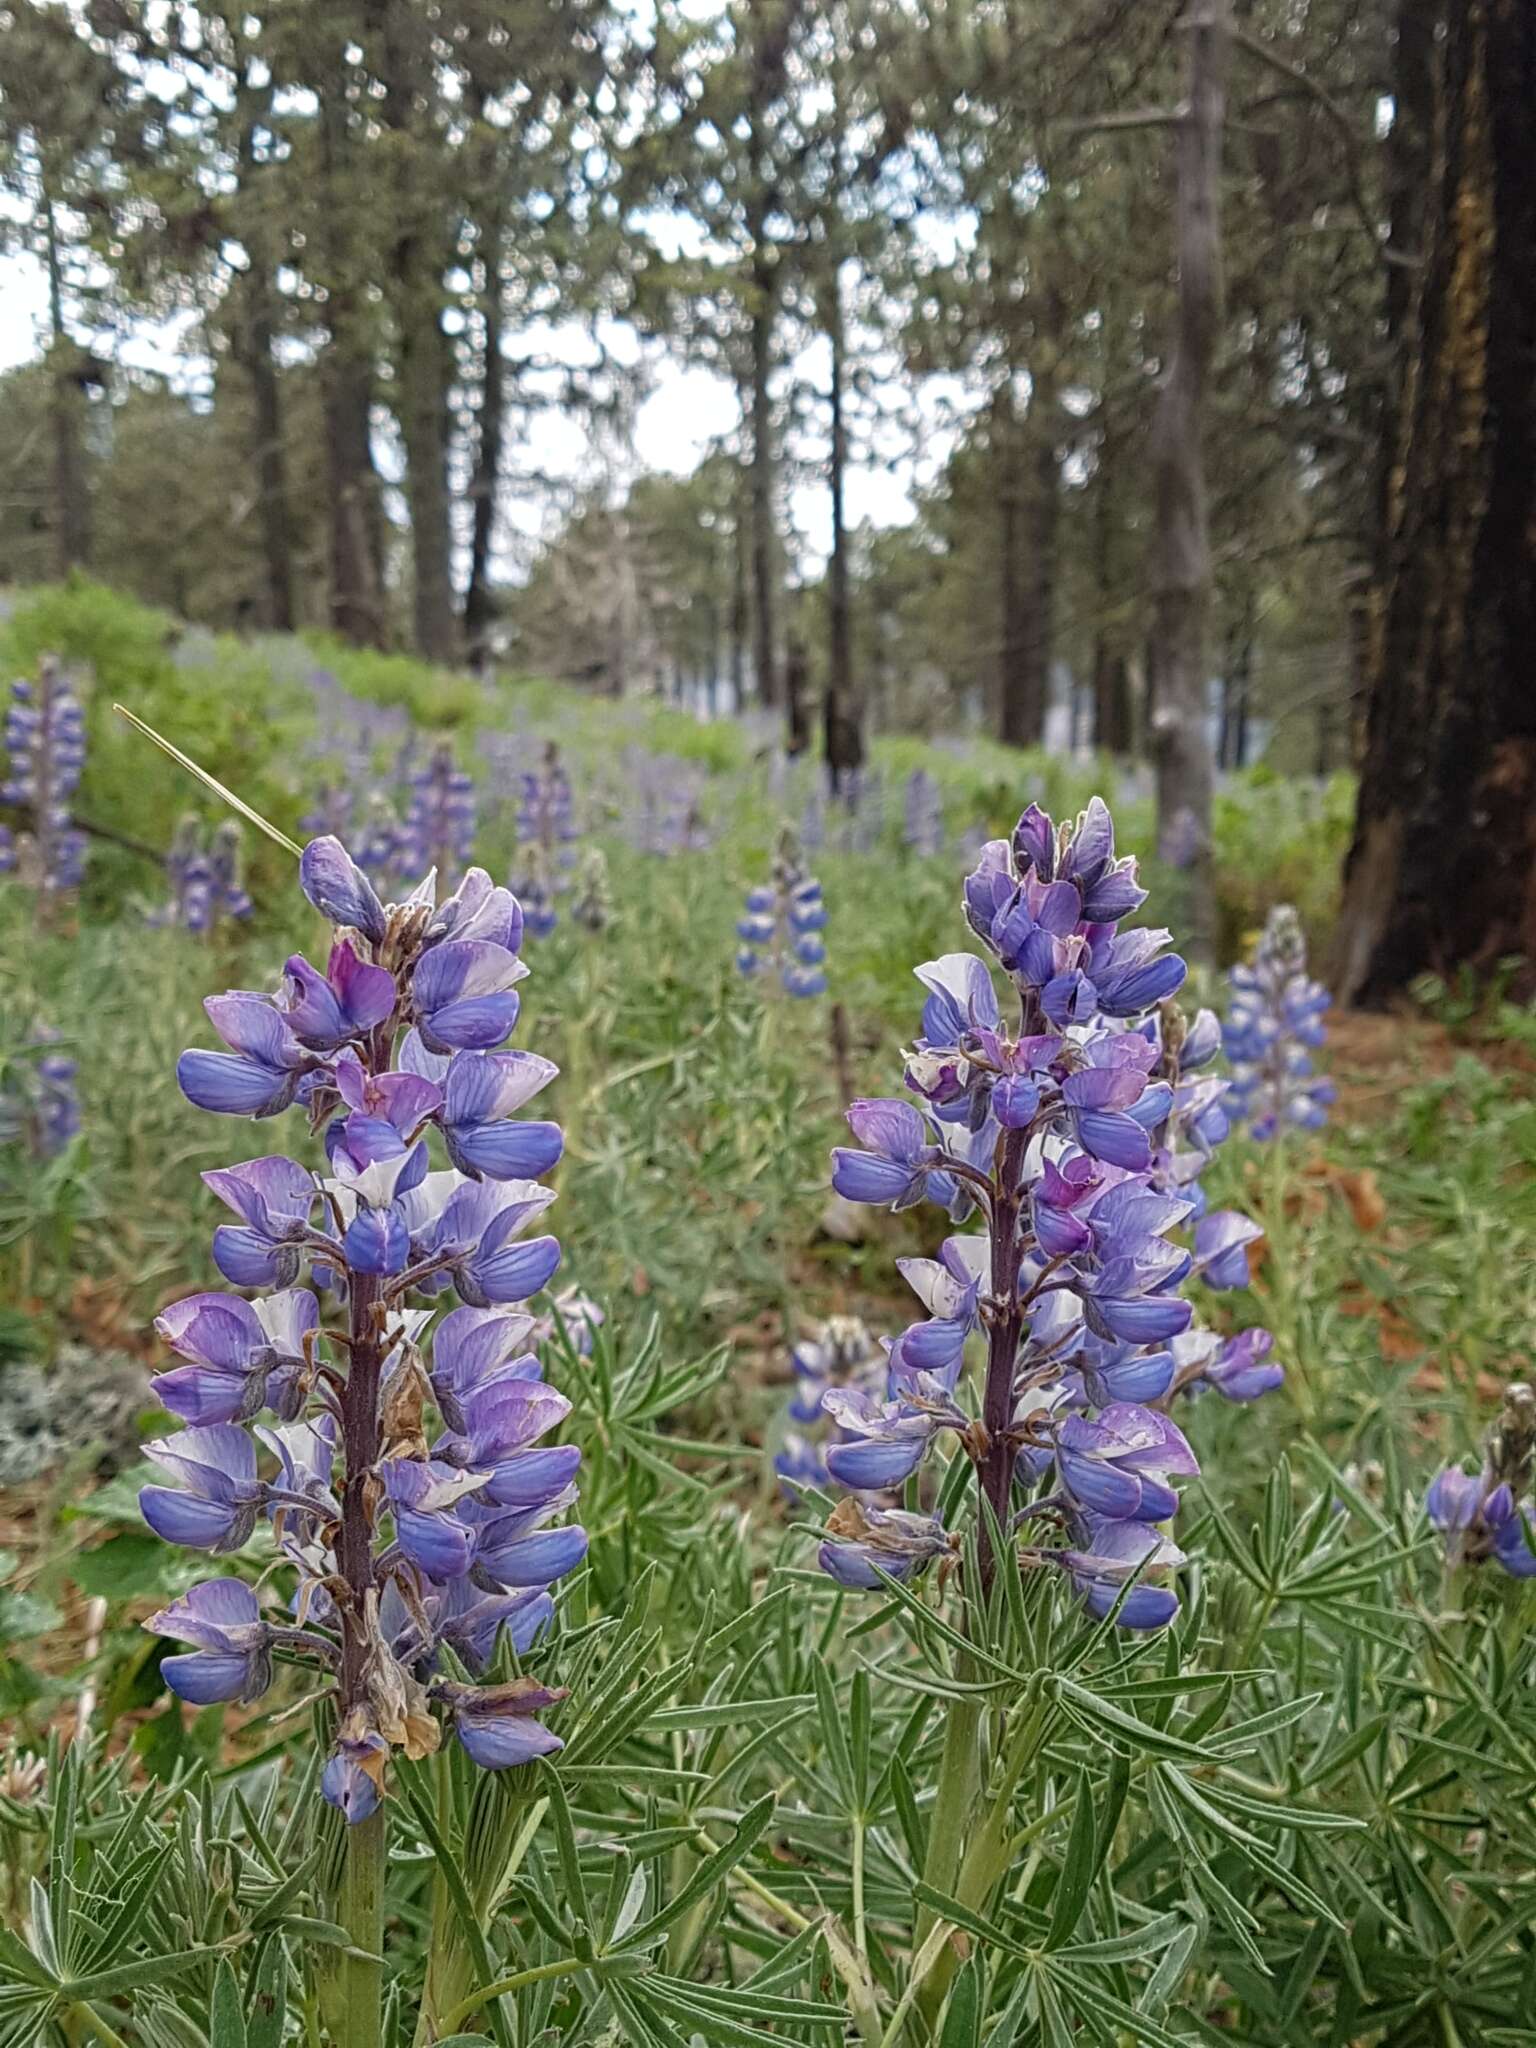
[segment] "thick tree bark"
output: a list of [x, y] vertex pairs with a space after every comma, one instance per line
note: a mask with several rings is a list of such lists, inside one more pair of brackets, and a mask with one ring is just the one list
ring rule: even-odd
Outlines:
[[1536, 703], [1529, 672], [1536, 625], [1536, 166], [1530, 145], [1530, 107], [1536, 103], [1536, 14], [1521, 0], [1466, 0], [1446, 10], [1436, 58], [1436, 145], [1427, 207], [1425, 256], [1413, 320], [1413, 368], [1401, 392], [1402, 430], [1390, 498], [1389, 572], [1381, 629], [1371, 663], [1367, 740], [1335, 960], [1336, 989], [1346, 1001], [1386, 1001], [1423, 972], [1489, 967], [1506, 955], [1524, 956], [1528, 984], [1536, 979]]
[[1206, 629], [1212, 581], [1201, 426], [1207, 380], [1221, 318], [1220, 239], [1220, 176], [1227, 73], [1231, 46], [1231, 0], [1197, 0], [1181, 24], [1188, 38], [1187, 103], [1177, 119], [1176, 180], [1178, 295], [1173, 343], [1153, 419], [1154, 533], [1151, 572], [1153, 622], [1149, 653], [1159, 842], [1191, 846], [1182, 941], [1192, 958], [1209, 961], [1214, 948], [1214, 897], [1210, 834], [1213, 773], [1207, 724]]
[[827, 287], [824, 319], [830, 345], [830, 444], [831, 551], [828, 566], [828, 675], [824, 717], [824, 743], [828, 775], [834, 792], [840, 792], [864, 764], [863, 702], [853, 672], [852, 618], [845, 510], [845, 488], [848, 447], [845, 409], [846, 343], [840, 279], [835, 267]]
[[43, 204], [49, 299], [49, 409], [51, 426], [56, 574], [62, 579], [74, 568], [88, 566], [90, 553], [90, 509], [81, 429], [84, 402], [82, 354], [67, 331], [64, 314], [63, 272], [52, 199], [45, 193]]

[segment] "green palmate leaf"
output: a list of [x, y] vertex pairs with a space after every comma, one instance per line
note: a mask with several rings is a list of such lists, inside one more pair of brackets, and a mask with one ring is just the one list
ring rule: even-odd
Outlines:
[[932, 1910], [941, 1920], [952, 1926], [960, 1928], [992, 1947], [1021, 1958], [1028, 1958], [1032, 1953], [993, 1921], [954, 1898], [920, 1881], [913, 1888], [915, 1899]]
[[1044, 1944], [1046, 1951], [1062, 1948], [1076, 1928], [1109, 1842], [1098, 1830], [1092, 1804], [1091, 1785], [1086, 1771], [1079, 1771], [1070, 1834], [1053, 1895], [1051, 1918]]
[[1082, 1972], [1064, 1972], [1058, 1966], [1053, 1972], [1056, 1984], [1070, 2004], [1085, 2017], [1092, 2017], [1120, 2029], [1141, 2048], [1188, 2048], [1186, 2043], [1144, 2012], [1139, 2012], [1123, 2002], [1095, 1979]]
[[281, 2048], [286, 2024], [288, 1984], [288, 1959], [282, 1939], [274, 1938], [265, 1945], [254, 1974], [247, 2027], [247, 2048]]
[[1071, 1680], [1057, 1677], [1051, 1682], [1051, 1690], [1068, 1716], [1084, 1729], [1118, 1738], [1151, 1755], [1207, 1762], [1218, 1760], [1213, 1751], [1168, 1732], [1154, 1728]]
[[1156, 2016], [1165, 2012], [1191, 1963], [1195, 1951], [1208, 1930], [1202, 1922], [1187, 1921], [1168, 1943], [1138, 2001], [1139, 2008]]
[[149, 1910], [165, 1864], [174, 1846], [167, 1840], [148, 1847], [124, 1869], [118, 1881], [120, 1901], [116, 1911], [86, 1952], [86, 1968], [98, 1969], [108, 1966], [118, 1958], [134, 1937]]
[[91, 2001], [112, 1998], [140, 1988], [175, 1979], [224, 1956], [230, 1948], [242, 1945], [246, 1937], [240, 1936], [225, 1942], [142, 1959], [134, 1963], [87, 1974], [59, 1984], [58, 1995], [61, 2001]]
[[771, 1823], [777, 1802], [770, 1792], [743, 1815], [732, 1838], [699, 1866], [681, 1888], [653, 1916], [629, 1934], [622, 1946], [623, 1951], [643, 1948], [721, 1882], [754, 1848]]
[[569, 1808], [564, 1790], [554, 1769], [547, 1767], [543, 1774], [549, 1797], [557, 1854], [562, 1874], [564, 1902], [580, 1933], [590, 1938], [593, 1923]]
[[766, 1699], [734, 1701], [660, 1710], [647, 1716], [646, 1727], [660, 1732], [687, 1731], [742, 1726], [781, 1716], [792, 1719], [812, 1711], [818, 1705], [815, 1693]]
[[812, 1672], [821, 1738], [837, 1785], [845, 1801], [855, 1801], [853, 1764], [845, 1721], [846, 1710], [838, 1697], [823, 1661], [819, 1658], [813, 1661]]
[[56, 1987], [58, 1979], [38, 1954], [24, 1944], [11, 1930], [0, 1923], [0, 1965], [25, 1982], [47, 1992]]
[[972, 1956], [960, 1973], [947, 2005], [938, 2048], [978, 2048], [981, 2040], [981, 2025], [985, 2007], [985, 1980], [979, 1956]]
[[1063, 1947], [1059, 1951], [1059, 1959], [1064, 1963], [1114, 1963], [1141, 1960], [1161, 1949], [1192, 1924], [1183, 1913], [1171, 1912], [1141, 1924], [1125, 1932]]
[[696, 1983], [649, 1973], [645, 1979], [647, 1989], [653, 1991], [659, 1987], [670, 1989], [699, 2007], [771, 2022], [842, 2029], [848, 2015], [841, 2006], [820, 2001], [775, 1996], [755, 1986], [755, 1982], [740, 1986]]
[[[684, 2023], [691, 2033], [700, 2034], [708, 2041], [726, 2044], [726, 2048], [775, 2048], [783, 2036], [766, 2033], [733, 2017], [729, 2009], [698, 1998], [695, 1987], [658, 1975], [651, 1975], [630, 1987], [632, 1994], [646, 2005]], [[847, 2016], [839, 2007], [821, 2008], [831, 2017], [821, 2023], [820, 2031], [841, 2033]], [[794, 2010], [794, 2003], [785, 2001], [794, 2024], [809, 2031], [817, 2023]]]
[[209, 2048], [247, 2048], [247, 2035], [244, 2012], [238, 1986], [232, 1969], [227, 1961], [220, 1962], [216, 1971], [210, 2011]]

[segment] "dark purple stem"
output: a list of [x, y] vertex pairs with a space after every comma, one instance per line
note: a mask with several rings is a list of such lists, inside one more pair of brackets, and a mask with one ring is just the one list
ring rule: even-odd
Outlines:
[[341, 1401], [345, 1467], [339, 1552], [340, 1569], [349, 1589], [349, 1610], [343, 1613], [342, 1713], [362, 1698], [367, 1649], [367, 1596], [375, 1585], [371, 1483], [380, 1448], [379, 1383], [384, 1353], [375, 1309], [381, 1294], [378, 1276], [353, 1272], [350, 1276], [350, 1357], [345, 1389]]
[[[1026, 1131], [1011, 1131], [1005, 1140], [998, 1186], [991, 1207], [991, 1289], [995, 1319], [990, 1323], [982, 1416], [987, 1440], [979, 1481], [1002, 1529], [1006, 1532], [1015, 1454], [1011, 1433], [1014, 1385], [1023, 1317], [1018, 1287], [1022, 1252], [1021, 1214], [1023, 1169], [1029, 1139]], [[984, 1528], [980, 1537], [983, 1592], [990, 1588], [995, 1568], [990, 1536]]]
[[[1027, 1129], [1007, 1132], [989, 1214], [991, 1245], [991, 1287], [995, 1320], [990, 1324], [982, 1417], [987, 1441], [978, 1477], [1002, 1532], [1007, 1533], [1016, 1451], [1012, 1430], [1018, 1356], [1024, 1318], [1019, 1285], [1024, 1246], [1023, 1215], [1025, 1165], [1033, 1131]], [[1021, 990], [1020, 1038], [1038, 1035], [1041, 1024], [1037, 994]], [[989, 1532], [984, 1527], [979, 1538], [983, 1598], [994, 1580], [995, 1561]]]

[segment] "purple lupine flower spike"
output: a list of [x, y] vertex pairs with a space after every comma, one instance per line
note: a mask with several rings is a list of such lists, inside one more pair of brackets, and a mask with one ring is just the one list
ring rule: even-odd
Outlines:
[[1280, 904], [1269, 915], [1251, 966], [1234, 968], [1230, 977], [1232, 1000], [1224, 1029], [1225, 1047], [1232, 1066], [1231, 1107], [1256, 1139], [1269, 1139], [1289, 1128], [1320, 1129], [1328, 1106], [1336, 1098], [1332, 1082], [1315, 1073], [1312, 1055], [1325, 1039], [1322, 1017], [1331, 1003], [1327, 990], [1306, 975], [1306, 943], [1296, 910]]
[[1502, 1410], [1486, 1434], [1482, 1468], [1474, 1475], [1457, 1466], [1444, 1467], [1429, 1487], [1424, 1504], [1428, 1520], [1445, 1536], [1447, 1564], [1453, 1567], [1496, 1561], [1508, 1575], [1521, 1579], [1536, 1577], [1536, 1504], [1531, 1495], [1536, 1472], [1536, 1389], [1521, 1381], [1507, 1387]]
[[[1186, 974], [1164, 931], [1117, 928], [1144, 901], [1133, 860], [1117, 855], [1109, 810], [1096, 798], [1070, 827], [1029, 806], [1010, 839], [989, 842], [964, 887], [965, 916], [990, 957], [953, 953], [916, 970], [925, 991], [920, 1033], [906, 1059], [906, 1081], [917, 1101], [855, 1101], [847, 1115], [859, 1147], [834, 1151], [833, 1186], [848, 1199], [899, 1209], [927, 1201], [979, 1212], [983, 1233], [948, 1240], [939, 1259], [902, 1262], [928, 1315], [892, 1343], [885, 1389], [827, 1389], [822, 1405], [842, 1436], [825, 1450], [825, 1476], [856, 1489], [835, 1511], [819, 1561], [843, 1586], [879, 1587], [883, 1575], [906, 1579], [959, 1546], [929, 1520], [880, 1501], [916, 1481], [936, 1441], [958, 1439], [992, 1512], [981, 1542], [982, 1597], [996, 1567], [991, 1528], [1016, 1541], [1025, 1568], [1059, 1571], [1094, 1615], [1133, 1629], [1165, 1626], [1179, 1605], [1167, 1578], [1184, 1560], [1160, 1528], [1178, 1512], [1178, 1483], [1199, 1471], [1187, 1439], [1155, 1404], [1204, 1380], [1234, 1399], [1253, 1398], [1280, 1370], [1266, 1364], [1264, 1332], [1230, 1343], [1193, 1332], [1186, 1282], [1242, 1286], [1254, 1226], [1229, 1212], [1204, 1217], [1197, 1176], [1225, 1130], [1218, 1108], [1225, 1083], [1198, 1073], [1214, 1057], [1220, 1032], [1206, 1012], [1190, 1028], [1168, 1001]], [[986, 1354], [979, 1404], [969, 1405], [965, 1377], [971, 1348]]]
[[86, 758], [83, 709], [53, 656], [42, 659], [36, 684], [20, 679], [14, 682], [0, 737], [8, 761], [0, 783], [0, 800], [20, 813], [21, 824], [14, 834], [7, 832], [0, 850], [0, 871], [14, 872], [23, 885], [34, 890], [42, 918], [82, 885], [87, 839], [72, 823], [71, 808]]
[[556, 897], [565, 888], [577, 832], [572, 786], [555, 742], [545, 744], [539, 766], [522, 774], [517, 817], [518, 851], [522, 874], [515, 887], [523, 902], [530, 936], [541, 939], [551, 935], [559, 923]]
[[[235, 1218], [214, 1231], [214, 1261], [231, 1284], [260, 1294], [198, 1293], [162, 1311], [155, 1328], [175, 1360], [154, 1379], [155, 1395], [188, 1426], [145, 1449], [168, 1480], [142, 1490], [144, 1517], [165, 1539], [214, 1553], [238, 1553], [268, 1517], [283, 1569], [297, 1575], [292, 1625], [266, 1622], [259, 1593], [235, 1578], [201, 1585], [149, 1624], [194, 1646], [164, 1663], [169, 1683], [191, 1701], [254, 1700], [270, 1681], [274, 1648], [312, 1659], [334, 1678], [336, 1741], [321, 1778], [324, 1795], [353, 1824], [378, 1809], [393, 1750], [417, 1760], [436, 1749], [446, 1726], [485, 1768], [506, 1768], [558, 1749], [560, 1739], [536, 1717], [562, 1695], [530, 1680], [478, 1689], [447, 1681], [439, 1667], [445, 1647], [478, 1672], [493, 1666], [500, 1642], [529, 1653], [554, 1616], [549, 1588], [585, 1557], [587, 1534], [564, 1518], [577, 1500], [578, 1449], [551, 1440], [571, 1412], [567, 1399], [542, 1383], [534, 1317], [501, 1307], [538, 1296], [560, 1264], [558, 1241], [526, 1234], [555, 1196], [534, 1177], [560, 1158], [560, 1129], [517, 1114], [556, 1073], [550, 1062], [503, 1047], [517, 1014], [522, 910], [476, 868], [440, 906], [431, 880], [389, 905], [335, 839], [309, 846], [300, 875], [307, 896], [339, 927], [323, 971], [294, 954], [275, 994], [233, 990], [206, 1006], [229, 1051], [184, 1053], [178, 1071], [190, 1100], [221, 1113], [269, 1117], [301, 1103], [324, 1148], [315, 1162], [277, 1152], [203, 1176]], [[429, 1390], [444, 1424], [433, 1442], [422, 1419]], [[462, 1304], [437, 1317], [434, 1304], [452, 1287]], [[346, 1320], [331, 1328], [322, 1299]]]
[[780, 832], [774, 857], [771, 885], [748, 891], [743, 915], [735, 927], [740, 942], [735, 966], [744, 977], [774, 977], [784, 993], [803, 1000], [826, 992], [826, 946], [821, 936], [828, 919], [819, 883], [806, 872], [801, 860], [799, 838], [787, 825]]

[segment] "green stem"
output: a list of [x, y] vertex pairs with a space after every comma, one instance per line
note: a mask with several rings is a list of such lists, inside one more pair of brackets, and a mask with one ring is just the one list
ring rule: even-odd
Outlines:
[[[925, 1884], [938, 1891], [951, 1895], [969, 1830], [979, 1779], [979, 1740], [982, 1704], [975, 1696], [961, 1696], [950, 1701], [923, 1873]], [[913, 1944], [919, 1949], [924, 1946], [937, 1918], [932, 1908], [922, 1907], [916, 1923]], [[972, 1679], [968, 1658], [956, 1674], [963, 1683]]]
[[451, 2033], [480, 2008], [494, 1999], [535, 1983], [593, 1968], [593, 1964], [574, 1957], [562, 1957], [546, 1963], [529, 1967], [504, 1977], [476, 1990], [447, 2012], [440, 2023], [443, 2033]]
[[852, 1897], [855, 1947], [861, 1959], [867, 1963], [866, 1913], [865, 1904], [865, 1815], [860, 1811], [853, 1819], [852, 1864]]
[[[743, 1886], [789, 1923], [797, 1933], [804, 1931], [814, 1923], [790, 1903], [771, 1890], [744, 1867], [738, 1866], [731, 1874], [732, 1881]], [[706, 1856], [717, 1853], [722, 1845], [713, 1840], [705, 1828], [699, 1827], [694, 1838], [697, 1845]]]
[[69, 2008], [68, 2017], [82, 2026], [105, 2048], [127, 2048], [125, 2041], [86, 2001], [79, 2001]]
[[347, 1829], [337, 1917], [349, 1936], [352, 1947], [364, 1954], [344, 1956], [342, 1978], [343, 2006], [333, 2025], [337, 2048], [381, 2048], [382, 1962], [384, 1883], [386, 1860], [386, 1812], [381, 1804], [372, 1815]]

